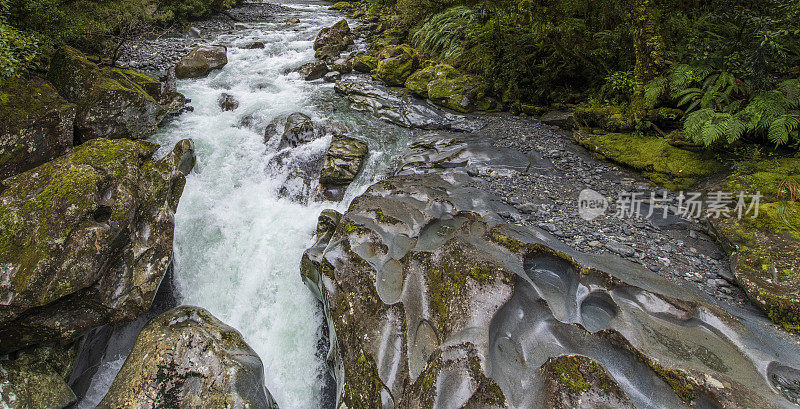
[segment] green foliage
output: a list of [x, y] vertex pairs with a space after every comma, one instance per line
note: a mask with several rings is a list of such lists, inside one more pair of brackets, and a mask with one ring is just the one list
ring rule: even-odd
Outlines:
[[765, 139], [776, 145], [800, 145], [800, 80], [792, 79], [783, 81], [774, 89], [750, 94], [747, 90], [747, 86], [728, 72], [712, 72], [706, 69], [690, 70], [685, 67], [678, 67], [672, 76], [671, 88], [679, 106], [685, 106], [687, 113], [684, 124], [684, 131], [693, 141], [709, 145], [723, 140], [730, 144], [735, 142], [746, 136]]
[[451, 61], [463, 61], [470, 36], [479, 20], [479, 15], [475, 10], [465, 6], [456, 6], [434, 16], [426, 21], [412, 36], [412, 42], [416, 47], [441, 59]]
[[26, 69], [45, 69], [49, 57], [55, 49], [65, 44], [73, 46], [87, 52], [97, 54], [114, 52], [119, 44], [134, 34], [152, 30], [157, 26], [199, 18], [234, 6], [238, 0], [4, 0], [0, 0], [0, 76], [19, 74]]
[[36, 40], [31, 36], [16, 29], [9, 25], [6, 20], [7, 10], [7, 4], [6, 0], [0, 0], [0, 79], [22, 74], [26, 70], [30, 68], [38, 53]]
[[635, 91], [637, 84], [634, 73], [633, 71], [615, 71], [605, 77], [605, 82], [600, 91], [602, 97], [606, 100], [616, 103], [624, 103]]

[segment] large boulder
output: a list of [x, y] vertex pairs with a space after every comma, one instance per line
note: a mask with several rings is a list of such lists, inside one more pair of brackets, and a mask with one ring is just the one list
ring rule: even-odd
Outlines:
[[485, 100], [487, 87], [477, 78], [460, 72], [452, 66], [445, 64], [440, 64], [420, 70], [409, 76], [405, 83], [406, 87], [423, 97], [427, 98], [439, 105], [461, 112], [469, 112], [481, 108], [486, 108]]
[[378, 62], [373, 74], [377, 78], [392, 86], [403, 86], [408, 78], [419, 68], [420, 62], [420, 58], [416, 50], [407, 45], [389, 46], [378, 54]]
[[397, 92], [375, 81], [366, 81], [360, 78], [350, 77], [337, 82], [334, 87], [335, 91], [346, 96], [351, 103], [350, 108], [361, 111], [366, 111], [379, 118], [403, 127], [426, 129], [449, 129], [465, 131], [473, 131], [481, 128], [485, 124], [482, 120], [452, 113], [434, 107], [422, 100], [413, 96], [410, 92]]
[[7, 360], [0, 360], [0, 408], [50, 409], [67, 407], [76, 401], [76, 396], [67, 383], [73, 368], [77, 352], [77, 343], [69, 346], [44, 346], [33, 348], [14, 354]]
[[181, 79], [203, 77], [207, 76], [212, 70], [221, 68], [227, 64], [227, 47], [220, 45], [199, 45], [187, 55], [182, 58], [175, 66], [175, 73], [177, 78]]
[[[157, 81], [134, 71], [100, 66], [90, 61], [78, 51], [69, 47], [64, 47], [53, 55], [48, 74], [48, 79], [63, 97], [77, 105], [75, 128], [81, 140], [100, 138], [122, 138], [141, 139], [152, 135], [168, 112], [167, 108], [152, 96], [146, 89], [153, 93], [161, 87]], [[176, 95], [170, 94], [170, 101]]]
[[245, 342], [239, 332], [220, 321], [202, 308], [183, 306], [168, 311], [151, 320], [140, 333], [133, 348], [106, 395], [97, 407], [98, 409], [147, 408], [223, 408], [278, 409], [264, 385], [264, 369], [261, 359]]
[[419, 136], [402, 155], [393, 176], [372, 186], [340, 216], [322, 215], [317, 243], [305, 253], [300, 267], [304, 280], [321, 299], [329, 330], [329, 361], [340, 385], [339, 401], [350, 409], [442, 407], [455, 408], [548, 408], [607, 402], [614, 407], [788, 407], [800, 401], [800, 346], [751, 312], [706, 298], [696, 288], [674, 283], [641, 266], [609, 254], [596, 255], [579, 252], [540, 229], [509, 224], [504, 220], [522, 217], [518, 211], [482, 188], [481, 179], [468, 175], [521, 174], [526, 171], [525, 154], [491, 146], [479, 135], [444, 133]]
[[300, 145], [311, 141], [316, 138], [316, 133], [313, 122], [310, 117], [301, 113], [297, 112], [289, 115], [286, 119], [280, 143], [278, 149], [282, 149], [286, 147], [296, 147]]
[[188, 173], [194, 165], [194, 149], [191, 140], [183, 140], [164, 158], [156, 161], [152, 158], [159, 145], [143, 141], [95, 139], [79, 146], [71, 153], [14, 177], [5, 180], [0, 200], [0, 337], [0, 354], [48, 341], [69, 342], [95, 326], [132, 320], [149, 308], [160, 282], [171, 260], [175, 211]]
[[295, 70], [297, 72], [307, 81], [311, 81], [316, 80], [322, 78], [330, 71], [326, 63], [322, 61], [314, 61], [303, 65]]
[[5, 79], [0, 86], [0, 117], [4, 118], [0, 124], [0, 180], [20, 173], [42, 164], [64, 153], [73, 143], [73, 129], [76, 107], [60, 97], [54, 88], [44, 80], [35, 77], [28, 80], [15, 78]]
[[350, 45], [354, 43], [351, 33], [350, 28], [346, 20], [343, 19], [330, 27], [323, 28], [318, 34], [314, 42], [314, 47], [316, 58], [334, 60]]
[[368, 151], [367, 143], [334, 131], [332, 141], [330, 146], [325, 154], [320, 175], [318, 197], [328, 200], [341, 200], [347, 187], [356, 177], [362, 166]]
[[366, 54], [359, 54], [353, 58], [353, 69], [358, 72], [370, 74], [377, 67], [378, 61], [377, 57], [372, 55]]

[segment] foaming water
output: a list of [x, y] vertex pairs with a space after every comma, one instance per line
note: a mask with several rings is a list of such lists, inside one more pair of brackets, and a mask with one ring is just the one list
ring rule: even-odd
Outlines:
[[[289, 167], [275, 165], [276, 141], [264, 142], [264, 128], [274, 118], [294, 112], [304, 112], [318, 122], [331, 118], [347, 124], [353, 136], [366, 140], [370, 146], [370, 155], [361, 174], [345, 197], [351, 198], [362, 191], [382, 172], [397, 146], [404, 144], [407, 132], [351, 111], [333, 92], [331, 85], [319, 82], [307, 83], [298, 76], [287, 72], [313, 59], [313, 39], [320, 28], [331, 25], [341, 18], [320, 5], [302, 5], [275, 17], [273, 22], [260, 23], [220, 36], [212, 42], [228, 45], [228, 65], [206, 78], [179, 82], [178, 89], [191, 99], [195, 110], [176, 119], [152, 138], [166, 153], [179, 139], [192, 138], [196, 146], [197, 166], [189, 177], [175, 217], [175, 278], [184, 304], [204, 307], [223, 321], [239, 330], [264, 361], [266, 385], [282, 409], [319, 407], [325, 367], [317, 352], [322, 316], [316, 301], [300, 280], [299, 265], [303, 251], [310, 245], [319, 213], [326, 208], [344, 209], [348, 203], [293, 202], [278, 192], [304, 189]], [[288, 152], [290, 160], [300, 161], [324, 153], [330, 141], [329, 136]], [[222, 113], [216, 101], [222, 91], [232, 95], [240, 102], [239, 109]], [[266, 48], [250, 50], [239, 47], [254, 41], [265, 42]], [[299, 17], [302, 23], [291, 26], [282, 22], [288, 17]]]

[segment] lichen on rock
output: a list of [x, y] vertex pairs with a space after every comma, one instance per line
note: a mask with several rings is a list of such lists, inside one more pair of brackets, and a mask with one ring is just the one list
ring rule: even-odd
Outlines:
[[223, 323], [202, 308], [183, 306], [165, 312], [150, 321], [140, 333], [132, 350], [97, 409], [138, 408], [225, 408], [278, 409], [274, 400], [264, 385], [264, 369], [260, 358], [245, 342], [239, 332]]
[[4, 301], [0, 308], [0, 355], [31, 345], [49, 341], [69, 342], [94, 326], [131, 320], [148, 309], [171, 258], [174, 223], [173, 216], [185, 183], [185, 177], [194, 163], [194, 150], [190, 140], [181, 141], [165, 158], [156, 161], [152, 157], [158, 146], [152, 143], [139, 141], [95, 139], [77, 147], [73, 152], [4, 181], [5, 189], [0, 196], [0, 300]]
[[51, 85], [41, 78], [35, 77], [29, 79], [9, 78], [0, 82], [0, 117], [4, 118], [0, 125], [0, 180], [20, 173], [42, 164], [64, 153], [73, 143], [73, 129], [76, 107], [61, 97]]

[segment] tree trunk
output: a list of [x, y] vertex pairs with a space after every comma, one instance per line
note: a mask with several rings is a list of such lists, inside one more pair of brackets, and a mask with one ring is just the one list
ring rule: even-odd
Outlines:
[[661, 74], [664, 68], [664, 51], [665, 47], [663, 39], [659, 31], [659, 27], [655, 13], [655, 0], [629, 0], [633, 31], [634, 50], [636, 59], [635, 63], [634, 74], [636, 85], [631, 105], [631, 114], [636, 120], [644, 117], [648, 108], [644, 96], [644, 88], [646, 84]]

